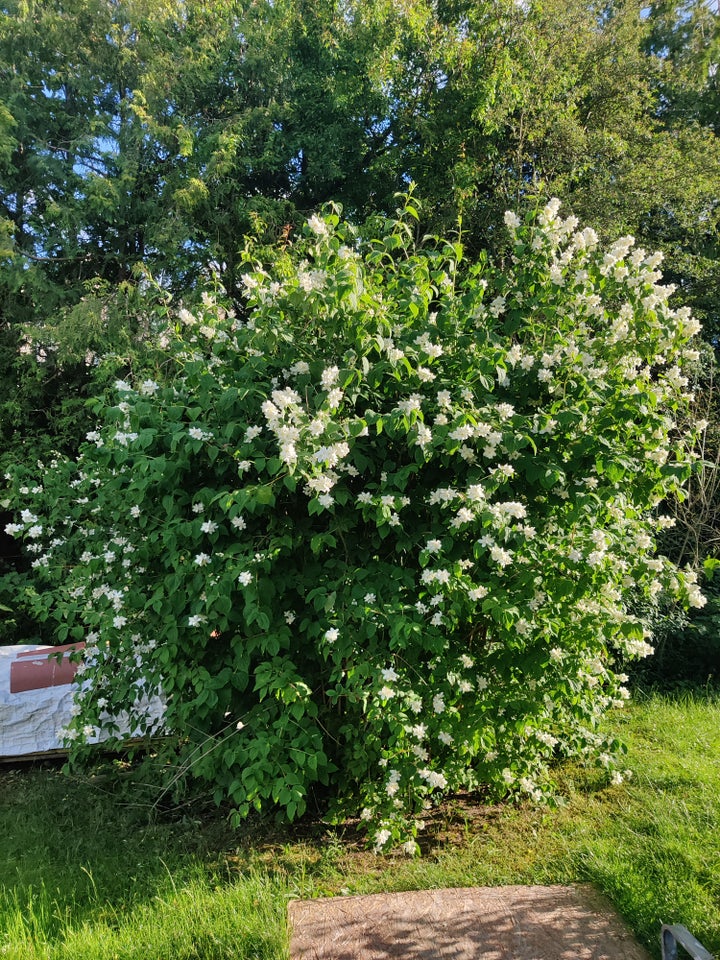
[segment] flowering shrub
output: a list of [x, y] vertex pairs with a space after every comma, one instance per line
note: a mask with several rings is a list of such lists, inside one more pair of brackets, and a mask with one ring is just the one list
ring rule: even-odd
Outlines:
[[486, 786], [497, 794], [541, 797], [550, 790], [550, 765], [558, 755], [593, 757], [613, 771], [612, 747], [597, 732], [604, 710], [624, 700], [622, 663], [651, 651], [649, 635], [631, 611], [631, 601], [669, 591], [691, 605], [703, 603], [693, 578], [654, 553], [654, 535], [667, 521], [653, 509], [689, 475], [691, 438], [676, 435], [675, 415], [688, 399], [682, 366], [697, 326], [685, 309], [672, 310], [653, 256], [623, 238], [604, 251], [592, 231], [560, 218], [555, 201], [526, 223], [507, 214], [515, 255], [508, 268], [459, 267], [461, 245], [439, 241], [417, 250], [411, 240], [412, 208], [365, 241], [333, 213], [310, 219], [303, 238], [282, 251], [247, 249], [246, 306], [241, 320], [211, 292], [193, 313], [181, 309], [166, 336], [169, 364], [162, 376], [116, 383], [116, 397], [95, 403], [98, 421], [77, 462], [48, 463], [40, 480], [17, 476], [18, 522], [9, 529], [26, 540], [38, 573], [52, 585], [47, 613], [57, 624], [57, 640], [87, 639], [91, 650], [78, 694], [79, 717], [67, 734], [75, 748], [124, 709], [142, 726], [142, 692], [164, 691], [167, 725], [187, 766], [240, 813], [275, 805], [291, 819], [304, 813], [311, 789], [326, 798], [333, 812], [361, 811], [376, 850], [402, 841], [413, 852], [417, 811], [448, 791]]

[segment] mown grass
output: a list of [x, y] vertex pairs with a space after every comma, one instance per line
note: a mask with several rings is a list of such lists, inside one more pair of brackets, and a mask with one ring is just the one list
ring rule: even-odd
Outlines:
[[423, 858], [373, 857], [357, 842], [353, 829], [332, 832], [317, 824], [303, 824], [286, 833], [256, 824], [234, 833], [219, 815], [192, 807], [159, 816], [117, 768], [74, 779], [51, 767], [0, 771], [0, 957], [15, 960], [271, 960], [288, 957], [287, 903], [290, 898], [465, 885], [591, 882], [613, 902], [643, 943], [656, 955], [661, 922], [685, 923], [710, 950], [720, 953], [720, 701], [709, 695], [671, 698], [655, 696], [637, 702], [611, 722], [627, 744], [631, 781], [607, 788], [597, 774], [569, 765], [558, 772], [565, 803], [555, 811], [519, 806], [486, 807], [458, 801], [447, 805], [429, 822]]

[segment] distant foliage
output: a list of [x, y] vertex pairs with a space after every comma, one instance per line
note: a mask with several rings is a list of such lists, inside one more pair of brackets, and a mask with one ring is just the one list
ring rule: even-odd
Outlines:
[[513, 255], [504, 268], [464, 265], [461, 244], [439, 240], [413, 245], [416, 210], [409, 200], [399, 221], [378, 220], [373, 237], [362, 237], [332, 211], [310, 219], [300, 239], [282, 249], [247, 248], [243, 320], [233, 314], [216, 286], [192, 313], [181, 309], [164, 335], [168, 361], [161, 374], [117, 382], [112, 394], [94, 404], [97, 421], [75, 462], [57, 457], [36, 476], [21, 468], [13, 481], [17, 518], [8, 531], [22, 537], [49, 589], [37, 599], [59, 640], [86, 639], [90, 650], [78, 692], [79, 715], [66, 734], [75, 751], [119, 710], [134, 709], [143, 724], [141, 692], [163, 691], [173, 747], [188, 770], [245, 813], [275, 805], [291, 820], [305, 811], [311, 791], [325, 797], [332, 813], [361, 812], [376, 850], [401, 842], [413, 853], [417, 811], [452, 790], [480, 787], [539, 800], [551, 791], [550, 765], [557, 756], [592, 757], [622, 777], [597, 727], [605, 711], [625, 698], [623, 663], [649, 652], [651, 639], [630, 603], [668, 592], [690, 606], [703, 604], [694, 576], [655, 554], [655, 537], [670, 521], [653, 510], [690, 475], [694, 434], [675, 428], [688, 403], [684, 367], [698, 326], [687, 309], [671, 310], [657, 267], [660, 259], [623, 238], [603, 250], [592, 230], [559, 218], [555, 200], [528, 219], [506, 214]]

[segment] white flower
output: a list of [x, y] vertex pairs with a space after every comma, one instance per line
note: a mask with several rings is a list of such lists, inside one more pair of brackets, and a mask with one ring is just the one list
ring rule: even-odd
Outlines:
[[442, 541], [438, 539], [432, 539], [427, 541], [425, 549], [430, 553], [435, 553], [439, 552], [442, 548]]
[[366, 604], [374, 604], [376, 601], [376, 595], [373, 593], [366, 593], [363, 599]]
[[327, 222], [317, 215], [313, 215], [307, 221], [308, 225], [312, 232], [316, 234], [319, 238], [323, 238], [329, 236], [329, 228]]
[[127, 624], [127, 618], [123, 616], [119, 615], [113, 618], [113, 626], [118, 629], [119, 629]]
[[328, 390], [336, 384], [339, 374], [339, 368], [336, 366], [332, 366], [324, 369], [324, 370], [321, 376], [321, 384], [324, 389]]
[[199, 514], [203, 513], [205, 508], [203, 502], [197, 502], [192, 504], [192, 508], [191, 508], [194, 513]]
[[453, 430], [449, 434], [449, 438], [459, 441], [469, 439], [473, 436], [474, 430], [473, 426], [469, 424], [463, 424]]
[[202, 615], [196, 614], [188, 617], [188, 625], [191, 627], [195, 627], [205, 622], [206, 618]]
[[159, 390], [159, 385], [154, 381], [150, 379], [146, 379], [140, 386], [140, 393], [144, 395], [151, 395]]
[[455, 528], [458, 528], [464, 524], [474, 521], [474, 515], [471, 510], [465, 507], [461, 507], [458, 511], [455, 517], [450, 521], [450, 525]]
[[386, 682], [390, 682], [398, 680], [398, 676], [393, 668], [381, 669], [381, 674], [383, 678]]
[[422, 396], [418, 394], [411, 394], [407, 399], [400, 401], [397, 405], [397, 410], [407, 415], [413, 412], [420, 412], [422, 404]]
[[240, 584], [244, 586], [248, 586], [253, 580], [252, 574], [248, 571], [243, 571], [238, 575], [237, 579]]
[[504, 567], [508, 565], [512, 562], [512, 553], [496, 545], [491, 548], [490, 554], [492, 559], [500, 566]]
[[197, 427], [192, 427], [187, 431], [192, 439], [200, 440], [204, 439], [205, 435], [203, 430]]
[[325, 272], [321, 270], [299, 270], [297, 274], [299, 285], [305, 292], [309, 292], [321, 289], [324, 285], [326, 277]]
[[691, 585], [688, 592], [688, 602], [691, 607], [698, 608], [702, 608], [707, 603], [707, 599], [701, 592], [697, 585]]
[[230, 523], [232, 527], [238, 530], [244, 530], [246, 527], [246, 522], [241, 515], [237, 515], [230, 520]]
[[399, 786], [397, 780], [390, 780], [386, 785], [385, 789], [387, 794], [391, 797], [398, 793]]
[[430, 429], [425, 424], [418, 424], [417, 427], [416, 446], [424, 447], [431, 443], [432, 439], [432, 434]]
[[444, 731], [440, 731], [438, 734], [438, 738], [443, 744], [448, 745], [454, 742], [454, 738], [450, 734]]
[[325, 631], [324, 638], [328, 643], [335, 643], [339, 636], [339, 630], [336, 628], [331, 628]]
[[201, 525], [201, 531], [204, 533], [212, 533], [218, 529], [218, 525], [215, 521], [209, 520], [205, 520]]
[[377, 853], [384, 848], [391, 836], [391, 832], [385, 828], [377, 832], [374, 837], [374, 849]]
[[336, 483], [337, 479], [337, 474], [321, 474], [315, 477], [311, 477], [308, 481], [307, 487], [311, 491], [321, 493], [328, 493]]
[[312, 456], [312, 460], [316, 463], [323, 463], [331, 467], [337, 466], [341, 460], [348, 456], [350, 447], [345, 441], [327, 446], [324, 445], [319, 447]]
[[506, 302], [504, 297], [498, 295], [490, 304], [488, 310], [491, 315], [497, 318], [504, 310]]
[[434, 695], [432, 703], [434, 712], [440, 714], [445, 711], [446, 707], [444, 699], [444, 695], [442, 693]]
[[203, 566], [208, 565], [211, 561], [211, 557], [207, 554], [201, 551], [194, 559], [194, 563], [199, 566]]
[[279, 410], [284, 410], [300, 404], [301, 398], [297, 392], [288, 387], [282, 390], [273, 390], [271, 395], [273, 401], [277, 406]]
[[447, 785], [447, 781], [443, 774], [427, 769], [418, 770], [418, 775], [427, 782], [429, 787], [444, 789]]
[[134, 518], [139, 518], [141, 511], [139, 505], [133, 505], [130, 509], [130, 515]]

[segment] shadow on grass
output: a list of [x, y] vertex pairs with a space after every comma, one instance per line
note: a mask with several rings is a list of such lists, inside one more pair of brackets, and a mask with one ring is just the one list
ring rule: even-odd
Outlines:
[[[606, 773], [567, 763], [556, 770], [562, 804], [556, 810], [523, 804], [489, 804], [484, 795], [457, 795], [423, 817], [426, 826], [420, 836], [424, 857], [414, 860], [402, 854], [378, 858], [367, 851], [358, 820], [335, 827], [309, 816], [289, 827], [254, 818], [234, 831], [224, 813], [205, 801], [161, 809], [154, 791], [125, 766], [111, 763], [83, 776], [69, 777], [48, 764], [19, 770], [0, 768], [0, 946], [3, 917], [27, 917], [24, 935], [54, 940], [77, 935], [83, 924], [102, 926], [130, 944], [122, 949], [108, 939], [105, 956], [135, 957], [126, 921], [131, 912], [149, 927], [166, 924], [170, 936], [178, 912], [211, 914], [213, 909], [258, 914], [259, 926], [246, 934], [252, 944], [273, 911], [278, 930], [286, 898], [445, 887], [590, 882], [609, 897], [643, 942], [655, 953], [660, 922], [684, 922], [712, 951], [720, 949], [720, 699], [715, 691], [682, 691], [663, 696], [641, 695], [626, 716], [611, 717], [612, 729], [628, 741], [632, 780], [609, 788]], [[233, 900], [249, 877], [260, 893]], [[276, 956], [282, 955], [281, 936], [273, 934]], [[147, 959], [167, 955], [159, 949]], [[169, 955], [184, 956], [179, 947]]]

